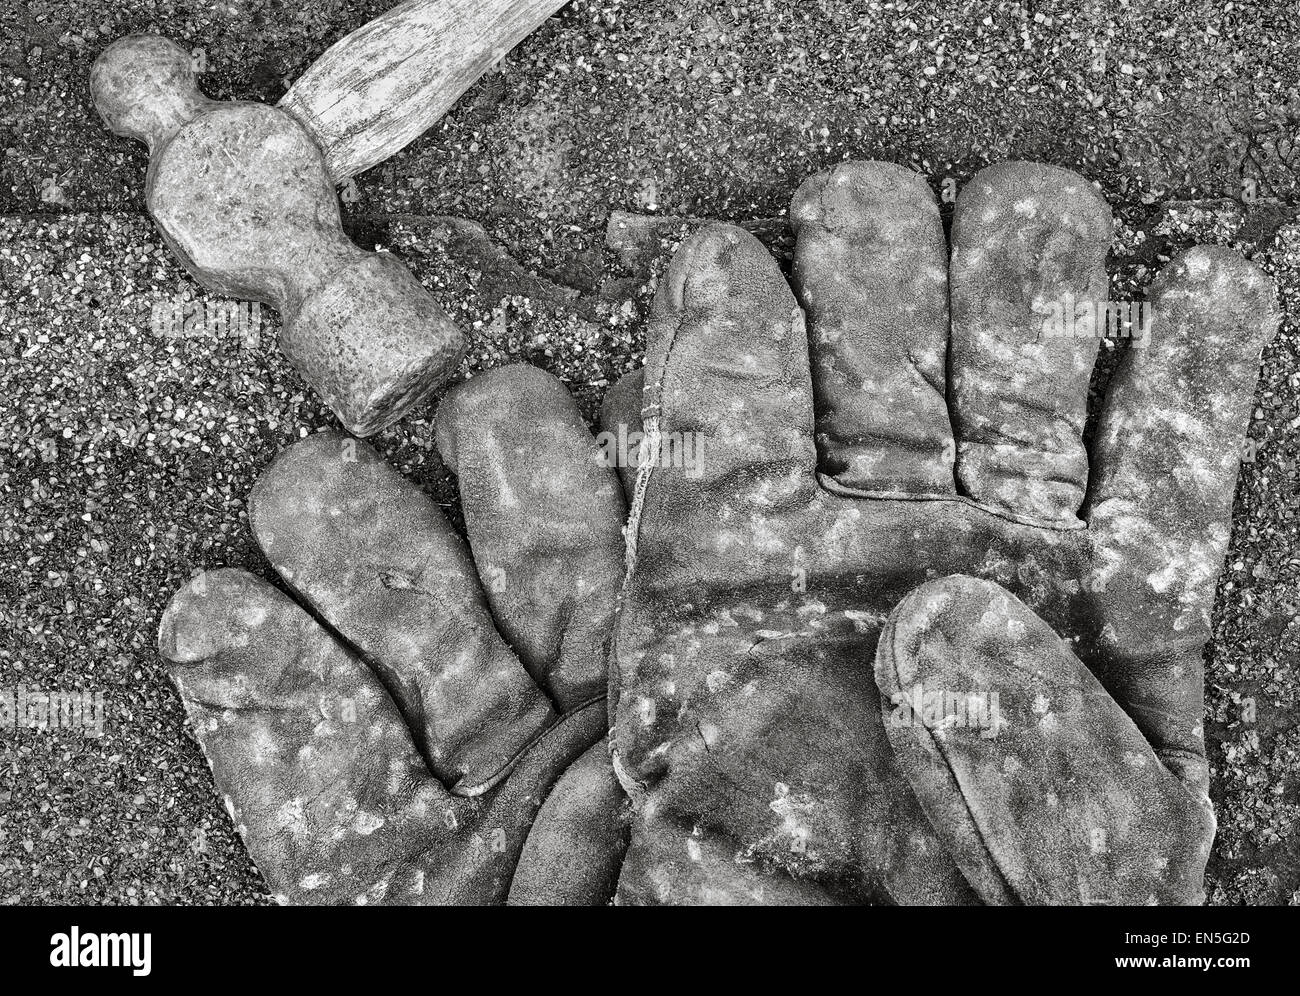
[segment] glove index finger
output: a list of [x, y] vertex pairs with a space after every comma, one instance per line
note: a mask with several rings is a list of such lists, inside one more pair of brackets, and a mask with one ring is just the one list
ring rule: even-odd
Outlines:
[[554, 720], [554, 710], [495, 630], [464, 545], [430, 498], [381, 459], [369, 446], [351, 437], [331, 432], [311, 436], [282, 452], [263, 475], [249, 497], [249, 518], [258, 542], [279, 573], [324, 620], [368, 659], [395, 697], [433, 771], [457, 791], [469, 794], [489, 783]]
[[1215, 589], [1229, 541], [1233, 495], [1263, 347], [1274, 334], [1278, 321], [1273, 282], [1256, 266], [1227, 248], [1197, 247], [1174, 259], [1158, 276], [1148, 296], [1144, 326], [1119, 364], [1109, 389], [1093, 452], [1093, 485], [1086, 514], [1095, 551], [1091, 590], [1097, 617], [1098, 637], [1082, 648], [1086, 660], [1151, 741], [1164, 762], [1198, 793], [1205, 794], [1209, 776], [1203, 748], [1203, 646], [1208, 639]]
[[1170, 564], [1168, 582], [1153, 578], [1154, 587], [1180, 591], [1179, 577], [1214, 583], [1227, 542], [1232, 502], [1263, 347], [1271, 340], [1279, 322], [1273, 280], [1239, 254], [1219, 247], [1197, 247], [1175, 258], [1159, 274], [1149, 293], [1141, 333], [1132, 342], [1111, 381], [1094, 448], [1093, 478], [1088, 515], [1090, 526], [1122, 547], [1145, 544]]
[[551, 374], [530, 365], [514, 365], [481, 373], [450, 390], [436, 417], [438, 445], [446, 465], [457, 475], [473, 557], [498, 626], [534, 679], [549, 691], [563, 712], [606, 693], [607, 653], [617, 594], [624, 573], [623, 496], [610, 455], [598, 448], [565, 386]]

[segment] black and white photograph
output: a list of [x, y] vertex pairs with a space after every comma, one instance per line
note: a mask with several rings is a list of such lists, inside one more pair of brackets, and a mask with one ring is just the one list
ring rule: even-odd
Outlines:
[[[1239, 978], [1285, 951], [1251, 928], [1300, 898], [1300, 3], [1243, 0], [9, 0], [0, 24], [0, 914], [33, 927], [7, 960], [165, 980], [169, 934], [208, 906], [207, 929], [273, 934], [296, 922], [379, 930], [378, 914], [238, 908], [372, 906], [921, 906], [950, 908], [931, 927], [957, 938], [1008, 928], [984, 906], [1111, 907], [1070, 943], [1106, 978], [1164, 968]], [[883, 909], [866, 914], [898, 941], [917, 928]], [[1026, 922], [1047, 932], [1080, 916], [1054, 910]]]

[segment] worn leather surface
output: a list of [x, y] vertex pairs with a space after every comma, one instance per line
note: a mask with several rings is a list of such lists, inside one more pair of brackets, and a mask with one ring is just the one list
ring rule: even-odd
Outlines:
[[[1064, 903], [1197, 902], [1213, 829], [1202, 735], [1202, 649], [1224, 551], [1239, 454], [1262, 347], [1277, 326], [1272, 283], [1253, 265], [1225, 249], [1196, 248], [1168, 263], [1151, 290], [1152, 334], [1119, 362], [1091, 454], [1080, 437], [1095, 338], [1046, 335], [1041, 320], [1053, 301], [1103, 299], [1111, 216], [1096, 192], [1074, 173], [1032, 163], [1004, 163], [979, 173], [958, 198], [946, 278], [935, 207], [922, 182], [890, 164], [848, 163], [803, 185], [791, 209], [798, 232], [793, 290], [763, 247], [742, 229], [717, 224], [692, 237], [676, 255], [655, 297], [643, 386], [620, 391], [606, 417], [644, 430], [652, 444], [634, 483], [629, 538], [633, 561], [619, 611], [613, 659], [615, 770], [634, 803], [632, 844], [619, 886], [620, 902], [780, 901]], [[889, 728], [903, 669], [942, 694], [978, 681], [1003, 694], [1007, 722], [1020, 725], [937, 767], [926, 723]], [[961, 593], [960, 605], [919, 615], [908, 593], [946, 584]], [[899, 603], [890, 647], [876, 663], [882, 629]], [[1060, 724], [1062, 740], [1036, 736], [1045, 715]], [[1006, 640], [973, 624], [993, 611]], [[1062, 812], [1080, 818], [1078, 833], [1063, 827]]]
[[532, 367], [505, 367], [453, 390], [438, 415], [438, 436], [459, 478], [470, 542], [467, 548], [432, 500], [353, 436], [324, 431], [284, 450], [259, 480], [248, 505], [253, 532], [286, 589], [236, 569], [206, 572], [177, 594], [163, 617], [159, 640], [215, 779], [247, 848], [278, 898], [290, 903], [605, 903], [611, 898], [627, 837], [623, 800], [608, 761], [605, 658], [623, 562], [623, 498], [614, 469], [604, 466], [573, 401], [554, 378]]
[[[1202, 650], [1226, 541], [1237, 462], [1261, 349], [1277, 325], [1272, 284], [1256, 267], [1228, 250], [1197, 248], [1171, 261], [1150, 289], [1151, 334], [1128, 348], [1112, 381], [1091, 453], [1079, 437], [1095, 337], [1048, 335], [1041, 321], [1053, 302], [1104, 301], [1109, 211], [1079, 176], [1046, 166], [1009, 162], [980, 173], [958, 199], [947, 282], [935, 206], [919, 179], [890, 164], [847, 163], [804, 184], [791, 207], [798, 234], [793, 289], [755, 238], [734, 226], [709, 226], [682, 246], [656, 293], [645, 368], [613, 388], [601, 413], [606, 431], [649, 440], [619, 468], [631, 506], [624, 540], [619, 482], [560, 383], [533, 368], [502, 368], [456, 387], [438, 412], [437, 445], [462, 488], [469, 550], [424, 495], [353, 437], [322, 432], [281, 454], [249, 497], [250, 525], [288, 591], [238, 571], [210, 572], [176, 595], [159, 637], [217, 781], [255, 860], [284, 901], [704, 904], [971, 903], [1197, 903], [1213, 830], [1202, 735]], [[602, 738], [609, 709], [612, 763]]]

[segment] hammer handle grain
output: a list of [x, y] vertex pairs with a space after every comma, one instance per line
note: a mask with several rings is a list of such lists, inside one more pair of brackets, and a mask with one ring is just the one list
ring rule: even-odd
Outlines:
[[290, 89], [278, 104], [307, 126], [326, 156], [327, 167], [335, 184], [356, 175], [394, 155], [438, 121], [473, 83], [563, 5], [565, 0], [408, 0], [341, 39], [325, 52]]

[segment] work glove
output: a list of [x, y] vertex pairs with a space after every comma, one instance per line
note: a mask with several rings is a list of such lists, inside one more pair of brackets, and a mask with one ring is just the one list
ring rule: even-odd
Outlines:
[[532, 367], [509, 367], [483, 374], [451, 390], [439, 410], [435, 432], [444, 463], [458, 476], [469, 549], [433, 501], [356, 438], [331, 431], [310, 436], [282, 452], [260, 478], [247, 503], [252, 531], [285, 588], [236, 569], [202, 573], [174, 597], [162, 620], [159, 641], [221, 795], [254, 861], [281, 903], [522, 903], [602, 904], [611, 898], [627, 837], [622, 798], [607, 754], [606, 663], [617, 589], [623, 577], [623, 493], [562, 384]]
[[1229, 529], [1234, 483], [1261, 350], [1277, 326], [1273, 285], [1258, 268], [1227, 249], [1196, 247], [1169, 262], [1123, 335], [1130, 339], [1111, 381], [1090, 453], [1082, 442], [1089, 381], [1105, 324], [1111, 212], [1096, 190], [1073, 172], [1011, 161], [983, 170], [959, 193], [948, 250], [938, 207], [925, 179], [893, 164], [848, 162], [803, 184], [790, 207], [797, 238], [791, 288], [764, 246], [738, 227], [710, 225], [681, 246], [656, 292], [644, 374], [611, 392], [605, 421], [648, 440], [631, 491], [629, 558], [611, 662], [613, 764], [634, 805], [632, 836], [617, 890], [620, 903], [1198, 903], [1214, 827], [1202, 733], [1203, 650]]

